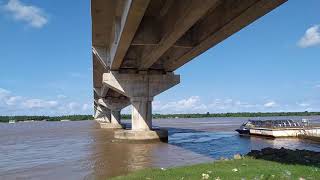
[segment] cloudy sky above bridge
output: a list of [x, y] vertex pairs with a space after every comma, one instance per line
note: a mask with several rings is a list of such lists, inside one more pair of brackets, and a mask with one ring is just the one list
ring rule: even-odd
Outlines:
[[[155, 113], [174, 113], [237, 112], [244, 111], [248, 112], [263, 111], [320, 111], [320, 9], [320, 1], [316, 0], [302, 1], [294, 0], [288, 2], [255, 22], [176, 71], [182, 76], [180, 84], [155, 98], [153, 109]], [[69, 1], [61, 0], [49, 1], [27, 0], [0, 0], [0, 115], [38, 115], [85, 114], [92, 113], [91, 25], [90, 20], [90, 1]], [[130, 112], [128, 107], [125, 112]]]

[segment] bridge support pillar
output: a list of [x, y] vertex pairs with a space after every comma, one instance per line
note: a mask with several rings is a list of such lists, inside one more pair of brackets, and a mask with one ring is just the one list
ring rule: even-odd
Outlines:
[[95, 106], [95, 108], [94, 119], [100, 123], [110, 123], [111, 119], [111, 113], [110, 109], [107, 108], [100, 105], [99, 105]]
[[101, 124], [101, 128], [107, 128], [120, 129], [125, 127], [125, 126], [121, 124], [121, 110], [130, 104], [130, 102], [128, 98], [121, 99], [119, 98], [108, 97], [106, 98], [100, 98], [98, 101], [99, 104], [109, 109], [110, 109], [110, 122], [108, 123]]
[[148, 74], [147, 72], [143, 72], [131, 74], [124, 74], [113, 71], [108, 73], [104, 73], [103, 78], [103, 83], [110, 88], [130, 98], [132, 106], [132, 130], [115, 131], [115, 138], [123, 139], [142, 140], [163, 139], [163, 140], [167, 139], [168, 135], [167, 130], [159, 129], [152, 129], [152, 103], [153, 97], [159, 94], [172, 87], [180, 82], [180, 76], [172, 73], [160, 74]]
[[132, 99], [131, 97], [132, 111], [132, 130], [151, 130], [152, 128], [152, 98], [140, 97], [133, 97]]
[[121, 125], [121, 110], [112, 110], [111, 113], [111, 123], [114, 124]]

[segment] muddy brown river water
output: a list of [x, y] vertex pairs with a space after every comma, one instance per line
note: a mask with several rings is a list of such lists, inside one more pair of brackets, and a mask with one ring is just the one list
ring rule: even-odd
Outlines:
[[[8, 124], [0, 123], [0, 179], [8, 180], [13, 179], [44, 179], [49, 180], [64, 179], [69, 180], [90, 179], [107, 179], [110, 177], [129, 173], [133, 171], [150, 167], [168, 167], [186, 165], [212, 161], [221, 157], [231, 157], [237, 153], [246, 153], [253, 149], [260, 149], [266, 147], [272, 147], [277, 148], [284, 147], [292, 149], [307, 149], [315, 151], [320, 151], [320, 144], [312, 141], [295, 139], [293, 138], [270, 139], [255, 137], [239, 137], [234, 129], [238, 128], [241, 123], [247, 120], [247, 118], [204, 118], [200, 119], [170, 119], [154, 120], [154, 126], [165, 127], [169, 129], [169, 143], [157, 142], [129, 142], [113, 139], [113, 132], [110, 130], [100, 129], [95, 121], [62, 122], [35, 122]], [[307, 117], [317, 121], [319, 117]], [[275, 119], [283, 119], [283, 117], [272, 117]], [[290, 117], [294, 119], [300, 119], [303, 117]]]

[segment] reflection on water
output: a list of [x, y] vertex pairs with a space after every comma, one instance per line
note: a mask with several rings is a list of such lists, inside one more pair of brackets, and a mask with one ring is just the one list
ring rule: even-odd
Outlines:
[[113, 132], [109, 130], [102, 132], [94, 132], [93, 136], [95, 142], [91, 150], [91, 154], [88, 159], [92, 162], [92, 172], [85, 178], [90, 179], [104, 179], [109, 176], [123, 174], [132, 171], [152, 166], [152, 151], [162, 145], [161, 143], [127, 143], [111, 139], [113, 136]]
[[[160, 142], [130, 142], [117, 140], [113, 139], [113, 131], [103, 129], [99, 129], [96, 123], [92, 121], [66, 122], [41, 122], [6, 124], [0, 124], [0, 179], [67, 179], [105, 179], [109, 177], [128, 173], [132, 171], [149, 167], [167, 167], [184, 165], [210, 161], [224, 157], [231, 157], [237, 153], [246, 153], [252, 149], [260, 149], [266, 147], [273, 147], [277, 148], [284, 147], [294, 149], [307, 149], [316, 151], [320, 151], [320, 145], [314, 142], [290, 138], [275, 139], [275, 140], [257, 137], [239, 137], [234, 130], [247, 118], [212, 118], [208, 119], [175, 119], [155, 120], [155, 125], [169, 128], [169, 144]], [[312, 117], [316, 119], [320, 117]]]

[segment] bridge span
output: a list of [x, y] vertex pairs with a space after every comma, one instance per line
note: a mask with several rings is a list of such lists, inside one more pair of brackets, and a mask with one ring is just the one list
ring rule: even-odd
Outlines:
[[230, 36], [282, 4], [287, 0], [91, 0], [92, 30], [93, 83], [94, 95], [94, 117], [100, 124], [102, 128], [124, 128], [120, 119], [120, 110], [132, 103], [132, 130], [125, 130], [115, 131], [115, 137], [123, 139], [150, 139], [167, 138], [167, 132], [163, 130], [156, 130], [152, 128], [152, 101], [155, 96], [178, 84], [181, 76], [175, 74], [174, 71], [205, 51], [221, 42]]

